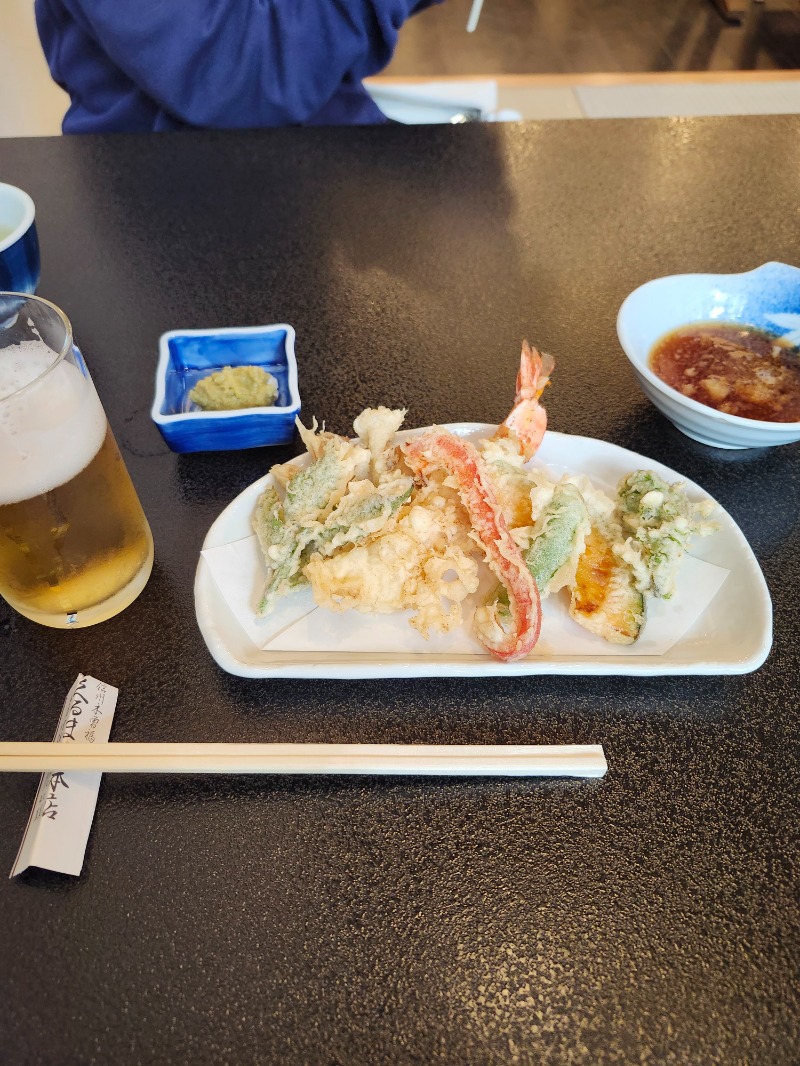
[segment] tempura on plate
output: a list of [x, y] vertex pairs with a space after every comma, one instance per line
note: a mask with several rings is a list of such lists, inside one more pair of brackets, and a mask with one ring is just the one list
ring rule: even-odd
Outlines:
[[614, 644], [635, 642], [644, 623], [647, 596], [670, 597], [679, 563], [692, 536], [710, 534], [716, 527], [706, 519], [713, 503], [691, 504], [680, 484], [670, 485], [652, 471], [636, 470], [623, 479], [613, 500], [578, 472], [554, 483], [531, 462], [546, 431], [546, 413], [540, 399], [555, 363], [524, 342], [513, 409], [491, 437], [474, 444], [438, 426], [397, 440], [407, 411], [369, 407], [354, 420], [355, 439], [320, 430], [315, 418], [310, 429], [298, 424], [308, 458], [273, 467], [271, 481], [258, 500], [252, 522], [267, 565], [267, 580], [258, 613], [266, 616], [279, 598], [308, 583], [318, 605], [334, 610], [382, 613], [411, 610], [409, 621], [425, 636], [464, 624], [462, 603], [478, 589], [482, 566], [497, 578], [496, 591], [474, 611], [470, 621], [479, 640], [494, 657], [510, 662], [530, 654], [541, 632], [541, 599], [553, 595], [568, 595], [570, 616], [583, 627]]

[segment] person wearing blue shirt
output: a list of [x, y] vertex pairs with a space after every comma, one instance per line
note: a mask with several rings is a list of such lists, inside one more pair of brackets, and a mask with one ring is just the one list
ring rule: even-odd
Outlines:
[[42, 45], [54, 80], [68, 92], [72, 101], [63, 121], [64, 133], [155, 131], [197, 127], [228, 128], [298, 125], [371, 124], [387, 121], [362, 84], [362, 79], [378, 72], [391, 60], [400, 27], [408, 17], [437, 0], [127, 0], [35, 0], [36, 19]]

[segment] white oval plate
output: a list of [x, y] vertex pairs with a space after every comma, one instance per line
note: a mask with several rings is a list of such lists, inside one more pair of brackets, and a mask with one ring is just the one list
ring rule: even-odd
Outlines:
[[[731, 571], [709, 606], [668, 651], [659, 655], [636, 654], [635, 646], [616, 648], [596, 637], [598, 652], [565, 655], [536, 651], [524, 660], [506, 663], [493, 659], [475, 643], [475, 652], [451, 654], [439, 652], [354, 650], [296, 651], [257, 648], [237, 621], [217, 585], [206, 560], [201, 555], [195, 578], [195, 604], [198, 626], [214, 659], [226, 671], [239, 676], [273, 678], [334, 678], [351, 679], [405, 677], [486, 676], [548, 674], [571, 675], [676, 675], [743, 674], [757, 669], [767, 657], [772, 643], [772, 607], [769, 591], [757, 561], [740, 528], [720, 506], [713, 515], [721, 528], [712, 536], [693, 542], [691, 556]], [[621, 477], [637, 468], [650, 468], [669, 481], [683, 481], [691, 499], [708, 498], [701, 488], [663, 465], [607, 442], [548, 431], [532, 465], [545, 468], [556, 479], [565, 473], [583, 473], [612, 496]], [[243, 491], [213, 523], [202, 547], [208, 549], [249, 537], [255, 503], [271, 476], [267, 475]], [[460, 422], [446, 427], [453, 433], [475, 440], [490, 436], [496, 426]]]

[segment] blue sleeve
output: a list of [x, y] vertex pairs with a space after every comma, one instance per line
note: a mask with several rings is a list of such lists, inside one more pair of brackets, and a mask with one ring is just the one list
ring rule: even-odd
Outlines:
[[302, 123], [318, 112], [333, 96], [346, 76], [358, 80], [380, 71], [391, 59], [400, 27], [409, 16], [428, 3], [422, 0], [138, 0], [134, 3], [121, 3], [117, 0], [73, 0], [68, 6], [76, 8], [107, 55], [128, 77], [163, 108], [190, 125], [228, 128]]

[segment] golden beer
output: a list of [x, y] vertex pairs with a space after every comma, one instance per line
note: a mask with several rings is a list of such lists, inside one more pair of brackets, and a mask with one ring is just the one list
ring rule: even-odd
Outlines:
[[55, 353], [37, 335], [0, 348], [0, 594], [21, 614], [49, 626], [72, 628], [94, 624], [115, 615], [134, 600], [146, 583], [152, 567], [153, 547], [149, 526], [85, 366], [77, 353]]

